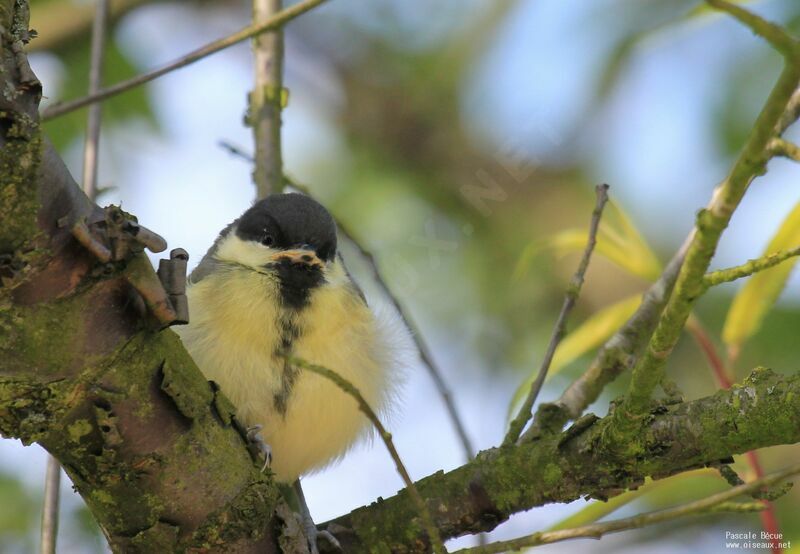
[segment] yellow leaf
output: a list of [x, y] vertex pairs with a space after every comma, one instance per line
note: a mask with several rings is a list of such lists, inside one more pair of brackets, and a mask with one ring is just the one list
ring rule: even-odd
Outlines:
[[682, 481], [697, 478], [719, 480], [719, 474], [711, 469], [700, 469], [683, 473], [653, 482], [648, 476], [644, 485], [635, 490], [628, 491], [606, 501], [595, 501], [546, 530], [552, 531], [577, 527], [593, 523], [646, 494], [661, 490], [673, 488]]
[[[772, 307], [784, 288], [797, 259], [795, 258], [782, 263], [774, 267], [756, 274], [749, 278], [734, 299], [728, 312], [722, 334], [723, 341], [729, 349], [736, 350], [759, 330], [767, 313]], [[798, 203], [784, 220], [764, 251], [764, 256], [780, 250], [794, 248], [800, 245], [800, 203]]]
[[[630, 318], [638, 307], [641, 301], [641, 295], [635, 295], [622, 300], [595, 313], [565, 337], [556, 349], [547, 377], [550, 378], [570, 363], [586, 353], [600, 346]], [[538, 371], [538, 366], [516, 390], [512, 399], [510, 407], [510, 414], [524, 400]]]
[[[661, 271], [661, 265], [655, 255], [629, 218], [615, 203], [609, 202], [609, 208], [600, 224], [595, 251], [629, 272], [650, 281], [657, 279]], [[559, 256], [584, 250], [588, 240], [588, 230], [569, 229], [557, 233], [549, 238], [531, 243], [523, 250], [513, 273], [513, 279], [518, 280], [525, 276], [535, 255], [545, 249], [551, 249]]]

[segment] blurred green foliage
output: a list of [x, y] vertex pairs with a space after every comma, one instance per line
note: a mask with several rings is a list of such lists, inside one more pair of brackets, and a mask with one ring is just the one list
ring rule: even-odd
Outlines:
[[32, 541], [31, 531], [34, 527], [33, 522], [37, 520], [40, 515], [40, 508], [37, 498], [30, 496], [15, 476], [0, 473], [0, 551], [6, 552], [18, 549], [33, 550], [35, 542]]
[[[50, 100], [78, 98], [87, 94], [88, 87], [90, 43], [84, 40], [59, 49], [56, 54], [65, 69], [64, 78], [57, 97]], [[138, 87], [112, 98], [103, 103], [103, 122], [106, 127], [120, 126], [133, 119], [141, 119], [150, 123], [155, 127], [156, 120], [152, 110], [146, 88]], [[82, 141], [86, 128], [87, 109], [81, 109], [44, 123], [44, 130], [57, 148], [62, 151], [77, 141]], [[115, 83], [134, 76], [141, 71], [118, 46], [115, 41], [109, 40], [107, 46], [105, 57], [104, 82]]]

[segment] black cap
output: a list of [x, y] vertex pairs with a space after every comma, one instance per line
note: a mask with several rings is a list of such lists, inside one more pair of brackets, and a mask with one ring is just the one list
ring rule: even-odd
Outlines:
[[240, 239], [260, 242], [275, 249], [287, 249], [304, 246], [313, 249], [321, 260], [330, 261], [335, 257], [337, 245], [336, 225], [330, 213], [320, 204], [308, 196], [296, 193], [271, 194], [256, 203], [240, 217], [236, 226], [236, 234]]

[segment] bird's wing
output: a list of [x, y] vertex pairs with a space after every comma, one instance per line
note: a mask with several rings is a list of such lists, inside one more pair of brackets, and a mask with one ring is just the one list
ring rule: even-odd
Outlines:
[[344, 271], [347, 276], [354, 293], [361, 299], [367, 307], [368, 303], [362, 289], [353, 278], [352, 275], [348, 269], [341, 254], [337, 253], [337, 257], [339, 262], [342, 266]]
[[219, 263], [214, 256], [219, 244], [232, 230], [239, 220], [237, 219], [222, 230], [217, 238], [199, 263], [191, 273], [188, 278], [189, 284], [195, 284], [201, 281], [202, 279], [211, 274], [218, 268]]

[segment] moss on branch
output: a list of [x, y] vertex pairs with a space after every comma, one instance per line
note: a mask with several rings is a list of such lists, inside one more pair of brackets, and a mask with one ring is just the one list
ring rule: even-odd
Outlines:
[[[447, 473], [440, 472], [419, 481], [416, 486], [426, 500], [444, 538], [490, 530], [514, 513], [552, 502], [568, 502], [581, 497], [607, 498], [640, 485], [646, 477], [661, 478], [689, 469], [719, 462], [735, 454], [763, 447], [800, 441], [800, 374], [787, 377], [765, 369], [757, 369], [742, 384], [697, 401], [659, 408], [638, 420], [633, 444], [621, 449], [605, 431], [614, 421], [613, 415], [597, 420], [591, 418], [556, 436], [547, 435], [533, 442], [481, 452], [474, 461]], [[403, 490], [395, 496], [358, 509], [331, 522], [346, 552], [424, 552], [420, 527], [410, 524], [415, 516], [415, 507]]]

